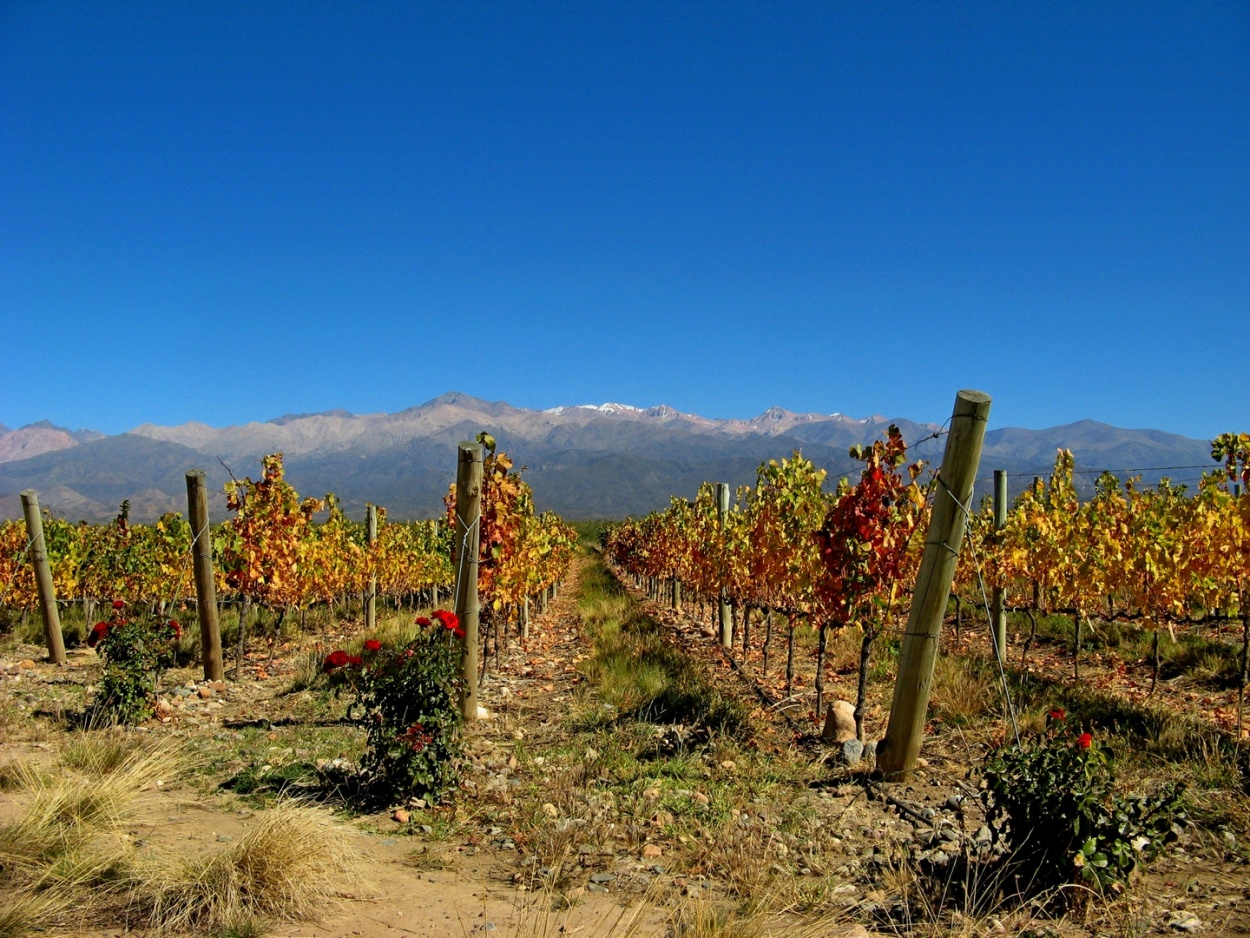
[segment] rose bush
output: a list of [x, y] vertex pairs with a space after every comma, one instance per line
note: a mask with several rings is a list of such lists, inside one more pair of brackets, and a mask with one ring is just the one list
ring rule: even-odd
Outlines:
[[1047, 727], [1039, 737], [1020, 746], [1002, 747], [990, 755], [984, 766], [983, 800], [993, 839], [1008, 847], [1009, 862], [1018, 865], [1018, 885], [1025, 894], [1037, 894], [1074, 882], [1118, 894], [1140, 862], [1151, 860], [1178, 837], [1184, 820], [1181, 785], [1167, 784], [1151, 795], [1125, 796], [1114, 792], [1109, 748], [1086, 730], [1073, 738], [1063, 710], [1055, 709], [1047, 715]]
[[460, 764], [459, 645], [452, 637], [464, 634], [454, 614], [440, 609], [431, 619], [421, 618], [416, 621], [422, 627], [414, 639], [401, 649], [385, 649], [376, 639], [365, 642], [362, 656], [352, 656], [342, 649], [329, 653], [322, 664], [336, 690], [353, 695], [347, 714], [366, 729], [367, 747], [360, 767], [367, 799], [376, 802], [398, 802], [414, 796], [437, 800], [456, 784]]
[[87, 642], [105, 661], [104, 671], [91, 713], [91, 722], [97, 724], [134, 724], [149, 718], [154, 712], [157, 685], [161, 671], [172, 663], [182, 629], [176, 621], [144, 614], [127, 616], [125, 602], [116, 599], [110, 619], [95, 624], [88, 634]]

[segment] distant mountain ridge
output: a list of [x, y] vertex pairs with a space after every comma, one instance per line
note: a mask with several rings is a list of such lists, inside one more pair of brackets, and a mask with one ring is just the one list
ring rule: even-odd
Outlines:
[[[897, 424], [920, 456], [935, 464], [942, 457], [937, 425], [881, 416], [854, 418], [841, 414], [796, 413], [776, 406], [751, 419], [712, 419], [662, 406], [643, 408], [617, 403], [532, 410], [452, 392], [396, 413], [354, 414], [344, 410], [286, 415], [267, 421], [217, 428], [196, 421], [170, 427], [146, 423], [113, 437], [92, 431], [69, 431], [44, 422], [0, 433], [0, 512], [7, 518], [21, 516], [16, 492], [29, 487], [40, 491], [41, 504], [66, 517], [101, 521], [114, 515], [121, 500], [129, 499], [134, 520], [149, 520], [167, 510], [185, 511], [185, 470], [202, 467], [217, 492], [230, 475], [257, 477], [261, 455], [284, 451], [289, 481], [304, 495], [337, 494], [348, 512], [360, 513], [366, 501], [386, 506], [393, 519], [434, 516], [451, 480], [457, 443], [486, 430], [527, 470], [537, 504], [571, 518], [614, 517], [642, 513], [666, 505], [671, 495], [690, 496], [703, 480], [751, 483], [761, 461], [789, 456], [796, 448], [836, 477], [854, 470], [848, 448], [881, 437], [891, 423]], [[1057, 448], [1072, 448], [1080, 469], [1213, 465], [1207, 442], [1151, 430], [1125, 430], [1086, 420], [1046, 430], [994, 429], [987, 432], [981, 476], [1002, 467], [1012, 475], [1013, 492], [1050, 469]], [[211, 510], [214, 517], [224, 516], [224, 498], [217, 496]], [[1094, 475], [1085, 473], [1079, 481], [1090, 487]]]
[[53, 424], [46, 419], [14, 430], [0, 423], [0, 463], [10, 462], [74, 446], [81, 443], [103, 438], [105, 434], [91, 430], [81, 430], [73, 431]]

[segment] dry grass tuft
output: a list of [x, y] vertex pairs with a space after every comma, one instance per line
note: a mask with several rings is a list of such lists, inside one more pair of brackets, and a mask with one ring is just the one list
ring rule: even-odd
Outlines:
[[[144, 754], [155, 752], [154, 746], [141, 744], [137, 747], [131, 734], [114, 731], [75, 734], [61, 749], [59, 760], [62, 765], [85, 775], [96, 777], [107, 775], [129, 766]], [[172, 751], [166, 751], [167, 757], [172, 759]]]
[[0, 763], [0, 792], [25, 791], [37, 785], [42, 777], [42, 773], [28, 762], [12, 760]]
[[735, 825], [727, 825], [708, 844], [699, 861], [699, 865], [711, 871], [719, 879], [723, 879], [731, 894], [744, 899], [763, 894], [776, 875], [772, 867], [780, 850], [782, 857], [789, 851], [785, 845], [773, 840], [774, 836], [757, 826], [744, 829]]
[[677, 938], [784, 938], [839, 938], [844, 935], [862, 934], [860, 930], [850, 928], [848, 918], [841, 914], [806, 915], [798, 916], [774, 910], [783, 904], [778, 894], [769, 893], [763, 896], [749, 908], [745, 909], [701, 898], [689, 900], [676, 906], [669, 918], [667, 934]]
[[18, 821], [0, 827], [0, 864], [6, 884], [31, 884], [52, 881], [89, 886], [97, 877], [115, 869], [122, 860], [117, 835], [133, 813], [138, 796], [160, 779], [177, 773], [179, 760], [169, 748], [133, 748], [119, 757], [112, 743], [83, 742], [69, 761], [73, 764], [100, 769], [94, 776], [70, 774], [52, 778], [32, 771], [24, 773], [20, 786], [30, 799]]
[[291, 694], [306, 690], [312, 689], [320, 685], [325, 685], [326, 681], [323, 671], [324, 654], [315, 648], [308, 648], [301, 651], [294, 660], [290, 683], [285, 692]]
[[936, 661], [932, 680], [931, 701], [934, 708], [949, 724], [964, 726], [983, 718], [991, 709], [993, 682], [986, 668], [982, 667], [976, 659], [953, 655], [940, 655]]
[[[647, 938], [667, 933], [650, 919], [656, 918], [653, 911], [657, 897], [650, 890], [640, 899], [626, 906], [618, 906], [595, 913], [582, 910], [550, 888], [544, 888], [516, 907], [517, 922], [510, 930], [511, 938], [556, 938], [576, 933], [581, 938]], [[462, 920], [461, 930], [469, 931]]]
[[124, 828], [136, 815], [141, 794], [155, 787], [156, 780], [177, 775], [183, 760], [169, 748], [146, 746], [137, 748], [116, 737], [88, 735], [62, 753], [62, 769], [77, 769], [54, 776], [26, 768], [13, 773], [14, 788], [22, 793], [23, 812], [17, 820], [0, 827], [0, 937], [46, 927], [72, 909], [83, 916], [124, 894], [133, 869], [134, 847]]
[[63, 892], [50, 890], [40, 892], [18, 891], [11, 892], [0, 890], [0, 938], [16, 938], [29, 933], [44, 923], [59, 917], [72, 906], [74, 900]]
[[829, 637], [826, 655], [830, 668], [836, 673], [848, 674], [857, 672], [859, 665], [862, 641], [862, 629], [857, 625], [850, 625], [832, 632]]
[[231, 847], [217, 853], [171, 864], [168, 860], [154, 860], [141, 868], [132, 901], [144, 910], [150, 926], [161, 931], [178, 933], [207, 928], [226, 929], [263, 919], [317, 919], [326, 911], [326, 905], [360, 877], [361, 858], [349, 844], [350, 832], [328, 821], [321, 810], [286, 801], [260, 816], [258, 825]]

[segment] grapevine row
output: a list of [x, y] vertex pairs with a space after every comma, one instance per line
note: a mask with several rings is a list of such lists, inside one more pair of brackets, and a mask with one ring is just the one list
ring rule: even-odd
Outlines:
[[[450, 560], [453, 534], [451, 516], [424, 521], [380, 524], [376, 539], [370, 544], [364, 524], [348, 519], [333, 493], [321, 498], [301, 498], [285, 478], [281, 452], [264, 457], [260, 479], [228, 482], [225, 489], [231, 517], [210, 531], [218, 595], [284, 611], [318, 604], [339, 604], [364, 595], [376, 579], [376, 595], [396, 601], [449, 591], [455, 582]], [[106, 525], [73, 524], [44, 513], [44, 536], [58, 599], [92, 604], [114, 600], [150, 604], [177, 604], [195, 598], [191, 560], [192, 530], [181, 514], [168, 513], [150, 525], [130, 524], [126, 502], [114, 522]], [[504, 612], [562, 579], [576, 546], [576, 533], [553, 513], [535, 513], [529, 486], [514, 474], [506, 454], [491, 454], [492, 469], [483, 486], [483, 502], [489, 536], [483, 539], [482, 597], [491, 609]], [[0, 522], [0, 604], [23, 611], [38, 601], [25, 522]], [[325, 511], [329, 517], [318, 523], [313, 517]]]
[[[727, 514], [718, 513], [713, 485], [702, 486], [693, 500], [674, 498], [667, 509], [616, 526], [604, 545], [613, 562], [657, 593], [662, 583], [674, 600], [726, 597], [740, 622], [743, 653], [749, 652], [751, 612], [763, 612], [767, 629], [762, 652], [764, 672], [769, 667], [772, 613], [784, 615], [787, 631], [786, 695], [794, 690], [794, 628], [806, 625], [817, 628], [816, 711], [822, 702], [827, 631], [857, 624], [862, 630], [859, 721], [872, 641], [899, 611], [900, 601], [913, 587], [922, 547], [916, 531], [925, 529], [935, 487], [919, 462], [908, 465], [907, 448], [895, 427], [886, 440], [850, 452], [865, 464], [857, 481], [843, 479], [833, 492], [824, 490], [825, 473], [799, 454], [760, 466], [755, 485], [740, 488]], [[1140, 619], [1156, 630], [1180, 621], [1245, 616], [1250, 580], [1250, 495], [1237, 495], [1236, 484], [1250, 488], [1250, 436], [1226, 434], [1213, 443], [1213, 455], [1225, 467], [1206, 476], [1194, 494], [1165, 480], [1152, 489], [1105, 474], [1093, 499], [1080, 503], [1072, 482], [1073, 460], [1070, 451], [1059, 452], [1051, 479], [1023, 493], [1009, 512], [1005, 529], [996, 530], [990, 503], [971, 516], [954, 589], [956, 596], [981, 605], [983, 590], [1003, 589], [1010, 607], [1032, 614], [1064, 611], [1075, 616], [1079, 626], [1094, 615]], [[1242, 648], [1243, 685], [1248, 649]]]

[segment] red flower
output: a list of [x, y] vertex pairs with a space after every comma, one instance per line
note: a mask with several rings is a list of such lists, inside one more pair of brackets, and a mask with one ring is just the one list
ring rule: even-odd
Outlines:
[[112, 604], [113, 608], [119, 610], [123, 609], [125, 606], [125, 602], [119, 599], [113, 601]]
[[1061, 721], [1066, 719], [1066, 712], [1061, 708], [1056, 708], [1049, 711], [1047, 716], [1048, 721], [1055, 720]]
[[433, 617], [438, 619], [443, 626], [450, 631], [456, 631], [459, 627], [459, 621], [457, 617], [453, 612], [446, 610], [438, 610], [433, 613]]
[[107, 622], [99, 622], [94, 625], [86, 640], [88, 646], [94, 648], [104, 637], [108, 631], [109, 625]]
[[1078, 743], [1081, 749], [1090, 749], [1092, 742], [1092, 735], [1087, 732], [1080, 734], [1078, 739]]
[[418, 617], [415, 621], [419, 626], [428, 627], [431, 623], [430, 618], [426, 617]]
[[346, 663], [351, 665], [358, 666], [362, 665], [362, 658], [359, 656], [346, 656]]
[[328, 672], [338, 668], [346, 666], [350, 662], [350, 658], [344, 650], [336, 650], [326, 656], [323, 665], [323, 671]]
[[458, 626], [453, 629], [453, 633], [457, 638], [464, 639], [467, 633], [464, 628]]
[[168, 624], [172, 631], [174, 640], [178, 640], [181, 638], [182, 632], [181, 628], [178, 622], [171, 619]]
[[396, 735], [396, 741], [409, 745], [414, 752], [420, 752], [435, 739], [432, 733], [425, 732], [422, 723], [413, 723], [404, 733]]
[[364, 648], [368, 651], [374, 652], [380, 650], [382, 646], [380, 641], [375, 639], [369, 639], [364, 642]]

